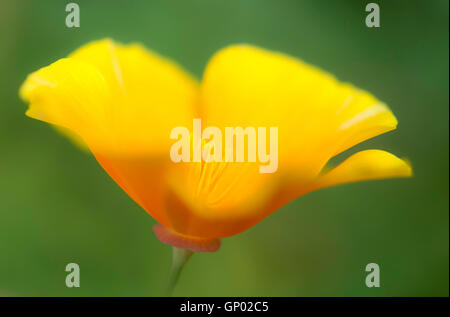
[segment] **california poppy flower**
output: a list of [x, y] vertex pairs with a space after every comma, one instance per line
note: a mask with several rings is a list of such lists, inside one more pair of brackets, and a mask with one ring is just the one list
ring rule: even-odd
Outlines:
[[[356, 153], [334, 168], [327, 165], [331, 158], [359, 143], [396, 128], [397, 119], [386, 105], [367, 92], [338, 81], [332, 76], [295, 58], [247, 45], [232, 45], [218, 52], [210, 60], [200, 83], [176, 64], [138, 45], [121, 45], [107, 39], [85, 45], [68, 56], [29, 75], [20, 90], [20, 95], [29, 105], [27, 116], [58, 126], [70, 136], [85, 144], [103, 168], [129, 196], [160, 223], [154, 229], [159, 239], [174, 246], [195, 251], [215, 251], [220, 247], [219, 239], [237, 234], [249, 228], [292, 200], [309, 192], [329, 186], [358, 181], [411, 176], [412, 170], [407, 162], [387, 152], [379, 150], [368, 150]], [[169, 136], [172, 129], [179, 126], [190, 127], [194, 118], [201, 118], [203, 126], [226, 127], [278, 127], [278, 167], [275, 173], [259, 173], [260, 162], [173, 162], [169, 155], [173, 140]]]

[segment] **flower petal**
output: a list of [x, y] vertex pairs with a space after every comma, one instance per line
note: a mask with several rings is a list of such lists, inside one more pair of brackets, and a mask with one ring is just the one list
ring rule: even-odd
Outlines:
[[393, 178], [406, 177], [411, 177], [413, 172], [411, 166], [407, 161], [403, 160], [388, 152], [379, 150], [366, 150], [354, 154], [336, 167], [323, 175], [317, 179], [313, 186], [315, 189], [352, 182], [369, 180]]
[[[167, 153], [171, 142], [169, 137], [171, 129], [178, 126], [186, 126], [192, 122], [197, 107], [198, 83], [175, 64], [135, 44], [127, 46], [117, 44], [110, 40], [102, 40], [85, 45], [67, 58], [59, 61], [30, 75], [22, 87], [22, 97], [31, 104], [28, 114], [36, 118], [71, 129], [80, 135], [88, 144], [92, 151], [125, 155], [148, 154], [153, 152]], [[98, 129], [106, 131], [98, 133]]]
[[332, 157], [350, 147], [365, 140], [395, 128], [397, 123], [393, 114], [386, 106], [371, 95], [348, 84], [340, 83], [330, 75], [297, 59], [282, 54], [264, 50], [247, 45], [239, 45], [226, 48], [215, 55], [209, 63], [203, 78], [201, 100], [201, 112], [209, 125], [224, 127], [229, 126], [279, 127], [279, 164], [281, 172], [294, 173], [305, 179], [314, 179], [328, 160]]
[[108, 106], [111, 102], [111, 91], [102, 74], [93, 66], [80, 61], [64, 58], [29, 75], [20, 89], [20, 95], [22, 99], [29, 103], [29, 108], [26, 113], [30, 117], [69, 129], [83, 136], [89, 136], [90, 141], [108, 137], [108, 125], [105, 121]]
[[100, 164], [126, 193], [162, 224], [170, 223], [166, 208], [166, 197], [170, 191], [166, 179], [166, 173], [175, 164], [169, 159], [170, 147], [174, 141], [170, 139], [170, 131], [176, 126], [190, 126], [196, 110], [199, 90], [197, 82], [175, 64], [135, 44], [127, 46], [117, 44], [110, 40], [103, 40], [85, 45], [71, 55], [37, 71], [29, 76], [21, 88], [20, 94], [23, 99], [30, 104], [27, 114], [31, 117], [61, 126], [65, 134], [79, 142], [77, 135], [86, 143]]
[[183, 120], [189, 120], [189, 125], [196, 107], [198, 82], [175, 63], [155, 53], [148, 50], [139, 44], [121, 45], [109, 39], [105, 39], [85, 45], [73, 53], [69, 57], [91, 64], [99, 70], [113, 88], [119, 98], [124, 95], [128, 102], [140, 116], [151, 109], [156, 114], [160, 111], [169, 117], [184, 116]]
[[174, 170], [169, 177], [169, 182], [172, 193], [167, 196], [166, 204], [170, 207], [166, 208], [169, 222], [164, 225], [180, 233], [187, 235], [208, 238], [215, 238], [233, 235], [248, 228], [267, 212], [268, 204], [278, 186], [277, 177], [273, 174], [259, 173], [259, 167], [256, 163], [238, 162], [210, 162], [206, 163], [188, 163], [187, 168]]

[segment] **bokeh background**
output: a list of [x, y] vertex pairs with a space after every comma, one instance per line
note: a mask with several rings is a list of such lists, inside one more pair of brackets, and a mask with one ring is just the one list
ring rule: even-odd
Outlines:
[[[371, 92], [390, 106], [399, 119], [398, 129], [357, 146], [350, 152], [370, 148], [381, 148], [410, 159], [416, 172], [414, 178], [355, 183], [321, 190], [297, 199], [246, 232], [223, 240], [222, 250], [213, 254], [196, 254], [186, 267], [174, 294], [182, 296], [449, 296], [449, 290], [449, 50], [449, 1], [376, 1], [381, 7], [381, 28], [365, 27], [365, 6], [369, 1], [268, 1], [256, 0], [124, 1], [78, 0], [81, 10], [81, 28], [65, 28], [65, 1], [47, 0], [0, 0], [0, 296], [162, 296], [172, 250], [157, 240], [150, 228], [156, 223], [112, 181], [91, 156], [81, 151], [47, 125], [24, 116], [26, 105], [18, 99], [17, 90], [27, 74], [64, 56], [88, 41], [109, 37], [125, 43], [137, 41], [158, 52], [175, 60], [200, 78], [207, 61], [215, 51], [229, 44], [245, 42], [290, 54], [329, 71], [342, 80], [351, 82]], [[81, 270], [81, 287], [76, 289], [65, 287], [65, 265], [70, 262], [79, 263]], [[379, 263], [381, 270], [381, 288], [365, 287], [365, 265], [371, 262]]]

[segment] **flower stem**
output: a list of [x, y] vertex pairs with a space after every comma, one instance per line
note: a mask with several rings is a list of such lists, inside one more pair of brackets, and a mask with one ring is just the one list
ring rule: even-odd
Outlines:
[[189, 260], [193, 253], [191, 250], [173, 247], [172, 259], [172, 263], [168, 278], [167, 296], [172, 296], [173, 291], [176, 285], [181, 272], [184, 266]]

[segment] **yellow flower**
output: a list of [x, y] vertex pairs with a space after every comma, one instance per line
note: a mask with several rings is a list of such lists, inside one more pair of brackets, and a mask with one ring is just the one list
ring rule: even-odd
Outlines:
[[[328, 167], [327, 162], [336, 155], [363, 141], [396, 128], [397, 120], [387, 106], [368, 93], [348, 84], [340, 83], [331, 75], [291, 57], [247, 45], [233, 45], [218, 52], [207, 65], [202, 82], [198, 82], [174, 63], [136, 44], [124, 46], [107, 39], [87, 44], [70, 55], [29, 75], [20, 90], [20, 95], [29, 105], [28, 116], [56, 125], [68, 131], [70, 136], [82, 139], [104, 169], [121, 187], [132, 198], [160, 223], [153, 229], [161, 241], [195, 251], [213, 251], [219, 248], [219, 238], [235, 235], [247, 229], [292, 200], [311, 191], [334, 185], [356, 181], [411, 176], [413, 171], [408, 163], [385, 151], [369, 150], [356, 153], [334, 168]], [[173, 141], [169, 136], [173, 127], [191, 127], [194, 118], [201, 118], [203, 126], [228, 127], [278, 127], [278, 170], [274, 173], [259, 173], [260, 162], [189, 162], [173, 163], [169, 154]]]

